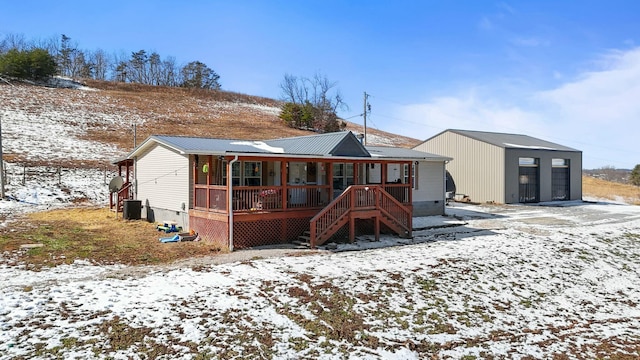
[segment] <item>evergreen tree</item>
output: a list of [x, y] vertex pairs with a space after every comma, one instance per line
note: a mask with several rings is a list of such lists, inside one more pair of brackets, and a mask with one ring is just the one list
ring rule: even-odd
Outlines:
[[210, 89], [219, 90], [221, 87], [218, 81], [220, 77], [218, 74], [203, 63], [199, 61], [193, 61], [184, 66], [181, 71], [182, 77], [182, 87], [193, 88]]
[[56, 63], [54, 59], [46, 50], [37, 48], [36, 49], [25, 51], [20, 51], [13, 49], [0, 57], [0, 74], [23, 79], [38, 80], [43, 80], [55, 74], [56, 70]]
[[640, 164], [637, 164], [632, 171], [630, 175], [630, 183], [636, 186], [640, 186]]
[[43, 80], [52, 76], [56, 73], [56, 69], [57, 65], [54, 59], [46, 50], [42, 49], [34, 49], [27, 52], [28, 54], [30, 66], [30, 78], [36, 80]]

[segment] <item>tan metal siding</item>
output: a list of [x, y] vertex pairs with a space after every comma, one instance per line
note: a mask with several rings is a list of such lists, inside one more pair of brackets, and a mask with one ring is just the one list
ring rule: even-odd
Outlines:
[[445, 132], [415, 147], [413, 149], [454, 158], [447, 164], [446, 169], [450, 172], [456, 185], [456, 193], [468, 195], [473, 202], [493, 202], [504, 203], [504, 191], [505, 167], [504, 149], [499, 147], [450, 132]]
[[142, 205], [173, 211], [183, 211], [182, 204], [185, 203], [185, 210], [188, 210], [190, 189], [189, 188], [189, 164], [188, 157], [177, 153], [161, 145], [155, 145], [146, 152], [140, 155], [136, 161], [137, 175], [137, 198], [142, 201]]

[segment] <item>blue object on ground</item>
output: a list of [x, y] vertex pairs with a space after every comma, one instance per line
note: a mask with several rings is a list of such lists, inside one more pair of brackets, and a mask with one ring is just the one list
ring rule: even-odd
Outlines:
[[180, 236], [178, 235], [173, 235], [175, 236], [171, 237], [160, 238], [159, 241], [163, 243], [176, 242], [180, 241]]

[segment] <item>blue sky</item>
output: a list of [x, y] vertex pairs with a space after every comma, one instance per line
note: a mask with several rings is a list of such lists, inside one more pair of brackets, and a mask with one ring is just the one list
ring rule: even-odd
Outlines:
[[424, 140], [448, 128], [528, 134], [582, 150], [585, 168], [611, 167], [631, 168], [640, 162], [640, 151], [637, 143], [640, 131], [640, 1], [590, 1], [403, 1], [157, 1], [40, 1], [24, 0], [3, 3], [0, 13], [0, 35], [23, 34], [28, 40], [47, 39], [65, 34], [82, 49], [128, 54], [141, 49], [158, 52], [162, 57], [173, 56], [181, 64], [198, 59], [216, 71], [225, 90], [276, 98], [281, 96], [279, 85], [285, 73], [305, 77], [320, 73], [334, 81], [350, 108], [339, 115], [362, 124], [363, 92], [368, 92], [372, 111], [367, 120], [367, 126]]

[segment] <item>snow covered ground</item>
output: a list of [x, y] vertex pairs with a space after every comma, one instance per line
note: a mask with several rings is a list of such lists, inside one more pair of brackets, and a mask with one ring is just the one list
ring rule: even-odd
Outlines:
[[[109, 170], [91, 165], [84, 166], [83, 162], [100, 162], [109, 163], [127, 153], [108, 144], [81, 139], [89, 128], [127, 126], [133, 121], [142, 123], [140, 116], [112, 103], [105, 97], [96, 97], [96, 91], [66, 79], [58, 79], [58, 85], [75, 90], [3, 84], [0, 88], [0, 120], [2, 124], [2, 142], [5, 172], [5, 199], [0, 201], [0, 226], [6, 226], [12, 215], [82, 202], [94, 204], [106, 204], [109, 195], [108, 183], [116, 174]], [[74, 162], [74, 166], [56, 166], [50, 164], [66, 164]], [[8, 161], [7, 158], [16, 158], [18, 161]]]
[[208, 358], [349, 359], [490, 358], [529, 359], [569, 358], [592, 359], [614, 354], [640, 358], [640, 208], [622, 204], [573, 202], [540, 206], [478, 206], [457, 204], [447, 208], [448, 217], [415, 218], [414, 240], [381, 239], [382, 248], [354, 251], [339, 251], [368, 248], [374, 243], [360, 238], [357, 244], [314, 255], [260, 259], [217, 265], [172, 266], [137, 269], [120, 266], [95, 266], [80, 262], [34, 273], [23, 268], [0, 265], [0, 358], [165, 358], [204, 359]]
[[[414, 239], [383, 238], [378, 242], [365, 238], [333, 250], [305, 256], [263, 257], [253, 251], [250, 259], [217, 265], [212, 260], [153, 267], [99, 266], [81, 262], [35, 272], [24, 266], [10, 266], [17, 254], [0, 253], [0, 359], [150, 359], [270, 358], [281, 359], [491, 359], [547, 359], [640, 358], [640, 207], [606, 202], [571, 202], [524, 206], [480, 206], [457, 204], [447, 207], [447, 217], [414, 218]], [[85, 111], [96, 99], [89, 90], [63, 94], [52, 89], [30, 89], [4, 86], [0, 90], [4, 153], [19, 154], [31, 161], [86, 160], [112, 160], [125, 153], [104, 144], [79, 142], [81, 133], [91, 126], [129, 126], [130, 116], [113, 116], [120, 110], [116, 103], [107, 103], [104, 112]], [[59, 174], [55, 167], [33, 166], [26, 177], [18, 163], [7, 163], [7, 192], [12, 200], [0, 200], [0, 225], [10, 226], [11, 215], [61, 206], [80, 200], [96, 205], [108, 201], [107, 184], [114, 174], [91, 168], [62, 169]], [[61, 106], [42, 106], [36, 102], [54, 97]]]

